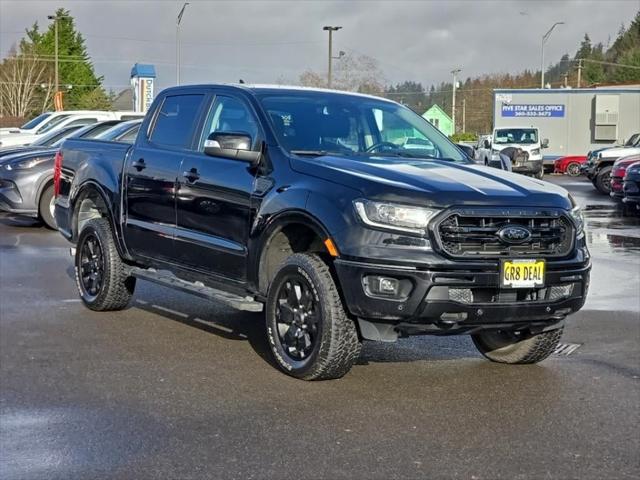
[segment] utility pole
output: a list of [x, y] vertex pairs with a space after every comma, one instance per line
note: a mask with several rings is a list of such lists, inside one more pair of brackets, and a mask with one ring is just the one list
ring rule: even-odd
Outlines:
[[55, 84], [54, 101], [54, 105], [56, 105], [56, 110], [62, 109], [62, 101], [61, 94], [59, 94], [59, 28], [58, 23], [60, 19], [66, 18], [66, 15], [50, 15], [46, 17], [50, 20], [53, 20], [54, 24], [54, 56]]
[[568, 73], [566, 73], [562, 75], [564, 80], [564, 88], [568, 88]]
[[[328, 71], [327, 84], [328, 88], [331, 88], [332, 80], [332, 61], [334, 58], [332, 52], [332, 33], [339, 30], [343, 27], [339, 26], [324, 26], [323, 30], [329, 32], [328, 47]], [[336, 58], [341, 58], [344, 54], [344, 52], [340, 52], [340, 56]]]
[[462, 129], [463, 133], [466, 132], [466, 98], [463, 98], [463, 108], [462, 113], [463, 117], [462, 124]]
[[186, 8], [190, 4], [187, 2], [185, 2], [182, 7], [177, 17], [176, 26], [176, 85], [180, 85], [180, 28], [182, 17]]
[[581, 88], [581, 81], [582, 63], [582, 59], [579, 59], [578, 61], [577, 74], [577, 88]]
[[452, 108], [453, 134], [457, 133], [456, 132], [456, 100], [457, 78], [457, 74], [461, 72], [460, 67], [451, 71], [453, 75], [453, 81], [452, 104]]
[[541, 89], [544, 89], [544, 78], [545, 74], [544, 55], [544, 47], [546, 42], [550, 36], [552, 32], [557, 25], [562, 25], [566, 22], [555, 22], [542, 38], [541, 47]]

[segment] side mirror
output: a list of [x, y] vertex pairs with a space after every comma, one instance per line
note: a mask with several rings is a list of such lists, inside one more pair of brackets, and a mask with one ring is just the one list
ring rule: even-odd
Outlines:
[[548, 148], [549, 146], [549, 139], [543, 139], [541, 144], [541, 148]]
[[204, 144], [204, 153], [209, 156], [227, 158], [247, 162], [256, 165], [261, 160], [261, 152], [251, 150], [252, 140], [251, 136], [244, 132], [213, 132], [207, 139]]
[[487, 149], [491, 148], [491, 144], [488, 139], [487, 141], [486, 138], [483, 143], [483, 147], [486, 149]]

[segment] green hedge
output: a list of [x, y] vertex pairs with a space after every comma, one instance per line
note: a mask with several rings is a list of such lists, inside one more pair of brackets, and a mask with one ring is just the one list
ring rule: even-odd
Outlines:
[[476, 134], [472, 133], [462, 132], [449, 136], [450, 140], [455, 143], [460, 142], [472, 142], [477, 141], [478, 138]]

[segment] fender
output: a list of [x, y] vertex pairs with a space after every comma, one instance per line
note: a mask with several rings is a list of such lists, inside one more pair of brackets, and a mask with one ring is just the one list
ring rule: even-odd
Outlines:
[[72, 222], [71, 224], [73, 232], [73, 241], [76, 241], [79, 233], [77, 229], [78, 200], [83, 198], [87, 192], [96, 193], [102, 200], [106, 208], [107, 212], [106, 216], [114, 234], [115, 243], [121, 256], [127, 259], [131, 259], [126, 246], [123, 241], [123, 237], [120, 223], [116, 221], [116, 212], [114, 212], [112, 205], [119, 205], [110, 201], [109, 196], [103, 187], [94, 180], [87, 180], [79, 186], [70, 201], [70, 205], [72, 214]]
[[262, 257], [274, 236], [288, 225], [295, 224], [302, 224], [312, 229], [320, 239], [325, 239], [329, 237], [328, 231], [321, 221], [317, 218], [302, 210], [296, 209], [287, 209], [269, 218], [257, 235], [250, 238], [249, 253], [249, 266], [248, 279], [252, 289], [256, 291], [260, 291], [260, 269], [262, 262]]

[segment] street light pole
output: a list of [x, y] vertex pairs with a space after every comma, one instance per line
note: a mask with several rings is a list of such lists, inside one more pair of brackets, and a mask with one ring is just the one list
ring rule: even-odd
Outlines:
[[327, 84], [328, 88], [331, 88], [332, 80], [332, 62], [333, 58], [332, 51], [332, 35], [334, 31], [338, 31], [343, 27], [339, 26], [324, 26], [322, 30], [330, 32], [329, 33], [328, 56], [328, 71]]
[[546, 42], [550, 36], [552, 32], [557, 25], [562, 25], [566, 22], [555, 22], [551, 27], [545, 34], [542, 38], [541, 47], [541, 89], [544, 89], [544, 78], [545, 74], [544, 61], [544, 47]]
[[55, 65], [54, 67], [55, 71], [55, 94], [57, 94], [59, 87], [59, 50], [58, 27], [58, 21], [61, 17], [57, 15], [54, 16], [50, 14], [47, 18], [54, 21], [54, 37], [55, 35], [54, 44], [54, 55], [55, 61], [54, 59]]
[[453, 131], [454, 135], [456, 131], [456, 100], [457, 78], [457, 74], [461, 72], [461, 69], [458, 68], [451, 71], [453, 75], [453, 83], [452, 106], [452, 111]]
[[186, 8], [189, 4], [188, 2], [185, 2], [182, 7], [177, 17], [176, 26], [176, 85], [180, 85], [180, 26], [183, 14]]

